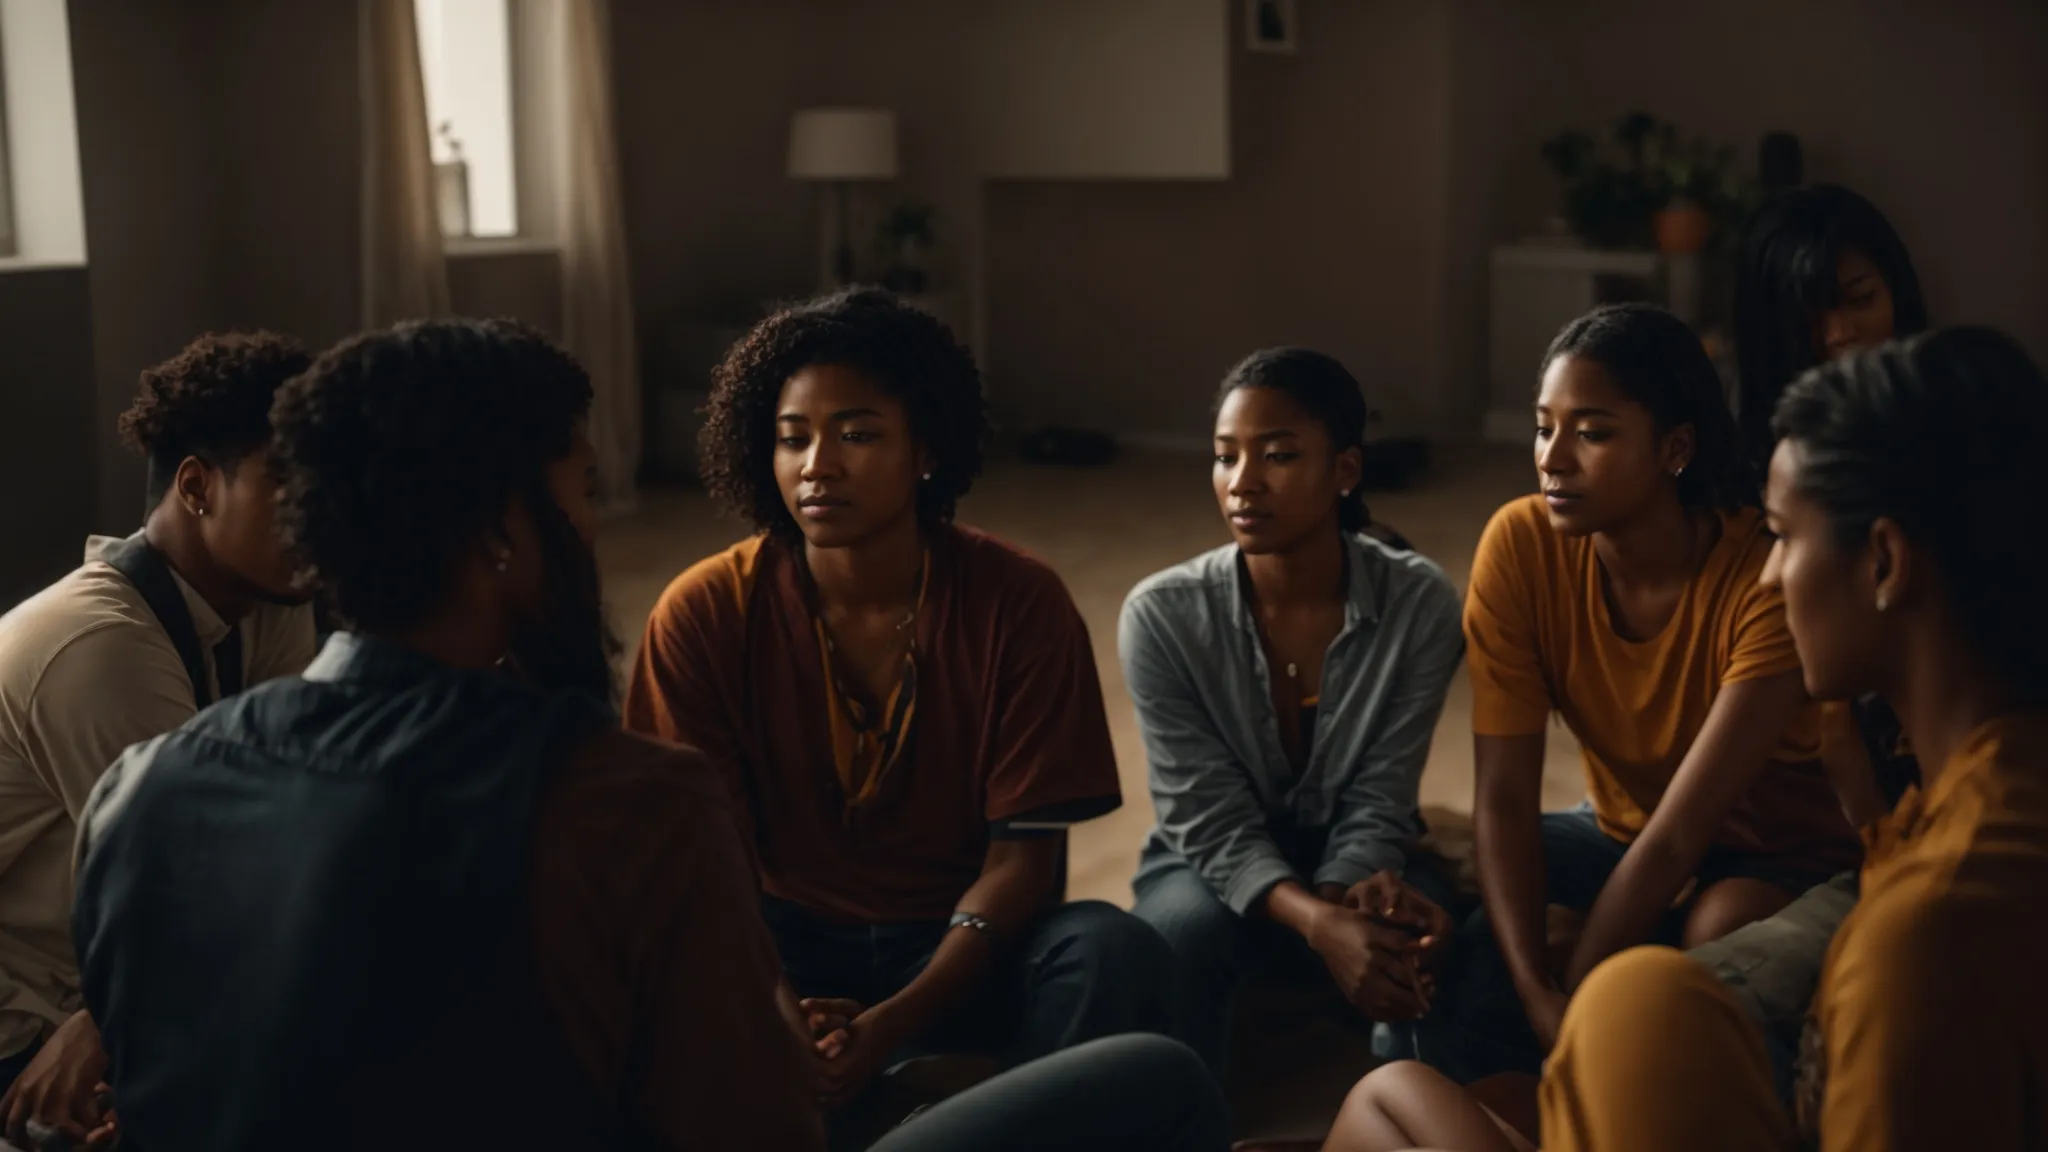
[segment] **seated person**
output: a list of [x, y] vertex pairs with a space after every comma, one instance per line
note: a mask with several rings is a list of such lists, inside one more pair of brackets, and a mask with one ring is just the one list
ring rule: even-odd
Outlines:
[[2040, 1139], [2040, 1101], [2048, 1095], [2048, 1002], [2038, 993], [2048, 942], [2039, 911], [2048, 898], [2048, 613], [2038, 587], [2048, 548], [2036, 525], [2044, 492], [2035, 453], [2048, 430], [2048, 381], [2013, 341], [1987, 329], [1954, 329], [1859, 353], [1803, 376], [1778, 403], [1767, 507], [1779, 541], [1765, 579], [1781, 589], [1810, 692], [1827, 700], [1877, 693], [1897, 712], [1917, 752], [1921, 779], [1871, 835], [1860, 903], [1841, 925], [1828, 956], [1807, 1034], [1813, 1059], [1793, 1116], [1773, 1098], [1761, 1034], [1719, 981], [1693, 960], [1659, 948], [1629, 951], [1595, 970], [1571, 1004], [1541, 1092], [1544, 1146], [1556, 1150], [1747, 1148], [1848, 1150], [2036, 1147]]
[[[774, 997], [779, 969], [721, 775], [697, 752], [619, 730], [594, 553], [593, 451], [582, 429], [592, 396], [582, 369], [542, 339], [506, 322], [433, 321], [350, 339], [282, 391], [275, 412], [283, 531], [344, 626], [300, 678], [270, 682], [126, 752], [93, 793], [83, 818], [77, 923], [87, 1000], [102, 1025], [125, 1140], [153, 1152], [461, 1148], [754, 1148], [815, 1152], [824, 1146], [810, 1051], [788, 1029]], [[1221, 1149], [1223, 1100], [1191, 1052], [1162, 1037], [1117, 1037], [992, 1082], [889, 1136], [887, 1152], [1035, 1147]]]
[[[1916, 271], [1901, 238], [1875, 206], [1847, 188], [1821, 184], [1784, 192], [1761, 208], [1745, 230], [1735, 282], [1735, 345], [1742, 383], [1741, 412], [1745, 450], [1761, 477], [1776, 443], [1768, 422], [1785, 387], [1800, 373], [1852, 351], [1925, 329], [1926, 309]], [[1856, 898], [1857, 876], [1852, 869], [1813, 889], [1775, 916], [1753, 923], [1693, 951], [1693, 956], [1719, 974], [1764, 1031], [1781, 1096], [1790, 1100], [1799, 1039], [1830, 939]], [[1822, 760], [1853, 824], [1865, 827], [1890, 811], [1919, 770], [1896, 717], [1881, 699], [1871, 697], [1822, 704]]]
[[[1366, 404], [1355, 378], [1328, 356], [1298, 348], [1253, 353], [1224, 380], [1215, 422], [1214, 494], [1235, 542], [1146, 579], [1126, 599], [1120, 627], [1120, 650], [1149, 759], [1157, 821], [1135, 876], [1136, 913], [1164, 934], [1182, 963], [1182, 1036], [1221, 1070], [1234, 989], [1245, 976], [1290, 957], [1321, 961], [1347, 999], [1373, 1020], [1408, 1021], [1423, 1012], [1425, 982], [1452, 923], [1441, 907], [1447, 885], [1433, 874], [1413, 889], [1399, 880], [1421, 828], [1416, 797], [1431, 738], [1463, 651], [1458, 592], [1434, 562], [1366, 535], [1370, 519], [1358, 489]], [[1386, 923], [1389, 902], [1412, 924]]]
[[[1477, 864], [1485, 906], [1458, 930], [1432, 1012], [1416, 1025], [1421, 1057], [1462, 1084], [1500, 1072], [1536, 1073], [1577, 980], [1613, 951], [1660, 938], [1695, 946], [1769, 915], [1859, 856], [1858, 844], [1818, 761], [1817, 708], [1805, 697], [1779, 594], [1756, 583], [1772, 542], [1745, 479], [1734, 425], [1712, 365], [1695, 335], [1671, 314], [1643, 304], [1601, 307], [1565, 326], [1548, 351], [1536, 407], [1535, 457], [1542, 493], [1506, 504], [1487, 526], [1477, 550], [1464, 614], [1474, 698]], [[1559, 713], [1583, 747], [1590, 802], [1570, 812], [1540, 813], [1545, 727]], [[1546, 954], [1545, 907], [1554, 903], [1587, 912], [1584, 928], [1560, 972]]]
[[82, 566], [0, 617], [0, 1055], [1, 1111], [9, 1140], [24, 1142], [30, 1121], [80, 1140], [102, 1125], [95, 1092], [106, 1064], [92, 1019], [82, 1006], [71, 928], [72, 858], [78, 817], [92, 787], [126, 746], [176, 728], [209, 703], [255, 682], [298, 673], [313, 656], [313, 620], [273, 526], [275, 487], [267, 461], [272, 393], [311, 361], [296, 343], [270, 333], [201, 337], [171, 360], [142, 372], [138, 396], [119, 422], [123, 439], [147, 460], [147, 519], [142, 531], [124, 540], [90, 538]]
[[653, 609], [625, 696], [628, 728], [697, 747], [724, 774], [764, 889], [763, 909], [788, 976], [781, 998], [798, 1032], [850, 1025], [851, 1044], [820, 1042], [819, 1093], [834, 1106], [858, 1098], [877, 1074], [912, 1054], [982, 1052], [1015, 1063], [1106, 1034], [1171, 1030], [1171, 952], [1143, 922], [1102, 902], [1061, 903], [1065, 826], [1117, 808], [1120, 788], [1092, 650], [1082, 618], [1052, 570], [1003, 541], [953, 523], [954, 504], [978, 474], [989, 429], [977, 368], [943, 324], [882, 291], [846, 291], [773, 314], [736, 345], [716, 373], [703, 444], [706, 483], [759, 533], [681, 574]]

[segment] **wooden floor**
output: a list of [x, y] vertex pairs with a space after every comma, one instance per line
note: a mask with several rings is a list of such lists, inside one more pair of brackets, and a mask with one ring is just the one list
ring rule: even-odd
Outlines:
[[[1115, 652], [1117, 614], [1128, 590], [1143, 577], [1229, 540], [1210, 489], [1208, 459], [1201, 454], [1133, 453], [1106, 467], [1089, 469], [1046, 468], [999, 460], [961, 506], [961, 519], [1017, 543], [1049, 561], [1065, 580], [1092, 634], [1126, 799], [1121, 811], [1076, 830], [1071, 853], [1071, 896], [1107, 899], [1128, 906], [1136, 856], [1153, 819], [1143, 753]], [[700, 492], [677, 489], [646, 492], [637, 511], [607, 521], [599, 548], [607, 590], [620, 634], [635, 644], [649, 609], [667, 583], [687, 565], [737, 540], [744, 527], [718, 513]], [[1373, 497], [1374, 516], [1398, 528], [1425, 554], [1439, 561], [1462, 590], [1480, 531], [1499, 504], [1534, 489], [1534, 475], [1525, 449], [1473, 449], [1444, 461], [1412, 490]], [[1360, 1069], [1356, 1037], [1325, 1031], [1291, 1043], [1288, 1062], [1314, 1073], [1237, 1093], [1241, 1119], [1256, 1132], [1320, 1131]], [[1423, 805], [1469, 812], [1472, 794], [1469, 687], [1462, 672], [1451, 691], [1422, 784]], [[1584, 796], [1576, 743], [1560, 728], [1553, 730], [1545, 781], [1545, 807], [1566, 807]]]

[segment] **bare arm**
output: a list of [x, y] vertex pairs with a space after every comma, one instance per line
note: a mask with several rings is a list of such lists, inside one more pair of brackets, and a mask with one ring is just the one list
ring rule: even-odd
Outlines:
[[[961, 899], [957, 909], [986, 919], [1004, 939], [1011, 939], [1030, 925], [1051, 901], [1057, 870], [1056, 852], [1065, 840], [1054, 835], [992, 841], [980, 877]], [[917, 1035], [972, 993], [986, 976], [995, 957], [995, 941], [982, 931], [962, 927], [946, 934], [925, 969], [886, 1005], [894, 1033], [906, 1040]]]
[[1648, 940], [1688, 880], [1693, 876], [1732, 807], [1757, 779], [1797, 713], [1808, 701], [1798, 669], [1763, 678], [1723, 685], [1704, 724], [1642, 832], [1631, 845], [1593, 905], [1566, 974], [1566, 989], [1575, 988], [1591, 969], [1613, 953]]
[[1526, 736], [1474, 736], [1476, 786], [1475, 825], [1478, 873], [1484, 904], [1519, 994], [1526, 1004], [1540, 993], [1556, 991], [1556, 984], [1546, 965], [1545, 906], [1546, 868], [1541, 839], [1541, 789], [1545, 747], [1543, 735]]

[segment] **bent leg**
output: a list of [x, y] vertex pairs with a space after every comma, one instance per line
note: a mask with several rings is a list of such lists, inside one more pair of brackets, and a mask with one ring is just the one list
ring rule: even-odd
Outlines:
[[1127, 1033], [1172, 1034], [1174, 1026], [1174, 957], [1164, 938], [1149, 924], [1103, 901], [1081, 901], [1051, 909], [1022, 939], [1013, 980], [1020, 982], [1021, 1015], [1018, 1028], [1004, 1054], [1006, 1064], [1020, 1064], [1087, 1041]]
[[1018, 1067], [914, 1117], [873, 1146], [873, 1152], [1025, 1152], [1054, 1148], [1079, 1152], [1224, 1152], [1229, 1142], [1229, 1117], [1223, 1094], [1198, 1057], [1184, 1045], [1163, 1036], [1131, 1035], [1094, 1041]]
[[1238, 988], [1251, 970], [1253, 924], [1227, 906], [1193, 868], [1181, 866], [1143, 879], [1132, 914], [1151, 925], [1169, 946], [1175, 964], [1175, 1034], [1197, 1052], [1220, 1082], [1225, 1080], [1231, 1016]]
[[1726, 1149], [1789, 1150], [1797, 1146], [1790, 1118], [1774, 1094], [1762, 1036], [1735, 999], [1709, 970], [1673, 949], [1646, 946], [1621, 953], [1598, 966], [1580, 986], [1567, 1011], [1540, 1089], [1543, 1147], [1548, 1152], [1615, 1152], [1646, 1149], [1686, 1152]]
[[1731, 877], [1711, 884], [1695, 898], [1686, 915], [1682, 939], [1685, 949], [1695, 948], [1720, 938], [1744, 926], [1772, 917], [1790, 904], [1798, 894], [1768, 880], [1742, 877]]
[[1471, 1093], [1437, 1071], [1418, 1062], [1406, 1061], [1383, 1066], [1363, 1078], [1347, 1097], [1322, 1152], [1394, 1152], [1418, 1147], [1454, 1149], [1458, 1152], [1531, 1152], [1532, 1145], [1516, 1136]]

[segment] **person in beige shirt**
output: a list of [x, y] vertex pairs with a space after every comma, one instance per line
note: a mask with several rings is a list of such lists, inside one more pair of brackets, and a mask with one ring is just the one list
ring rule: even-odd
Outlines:
[[314, 616], [272, 523], [277, 490], [268, 463], [270, 401], [277, 387], [309, 366], [310, 356], [293, 340], [263, 333], [202, 337], [172, 359], [142, 373], [137, 399], [120, 420], [124, 441], [147, 458], [147, 522], [129, 539], [91, 538], [81, 566], [0, 617], [0, 1088], [0, 1117], [8, 1137], [20, 1143], [31, 1120], [79, 1138], [104, 1128], [97, 1088], [106, 1068], [96, 1028], [83, 1007], [71, 930], [72, 858], [78, 818], [92, 788], [127, 746], [173, 730], [208, 704], [260, 680], [299, 673], [315, 654]]

